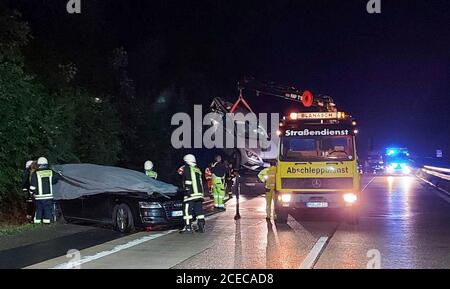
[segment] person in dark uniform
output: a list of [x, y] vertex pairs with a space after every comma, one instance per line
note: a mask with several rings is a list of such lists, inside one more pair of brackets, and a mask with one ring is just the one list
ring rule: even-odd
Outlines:
[[28, 160], [25, 165], [25, 168], [22, 175], [22, 187], [23, 195], [26, 205], [26, 216], [27, 220], [32, 221], [34, 214], [34, 201], [32, 195], [30, 191], [30, 182], [31, 174], [37, 169], [36, 164], [37, 163], [32, 160]]
[[232, 198], [233, 194], [233, 186], [235, 177], [234, 172], [233, 165], [227, 161], [225, 159], [224, 163], [226, 168], [225, 187], [225, 194], [228, 194], [230, 199]]

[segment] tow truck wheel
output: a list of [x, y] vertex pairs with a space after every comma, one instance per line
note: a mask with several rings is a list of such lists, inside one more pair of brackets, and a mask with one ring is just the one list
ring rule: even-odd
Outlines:
[[349, 209], [346, 213], [346, 220], [348, 224], [353, 225], [358, 225], [359, 223], [359, 211], [358, 213], [357, 209]]
[[285, 224], [287, 223], [288, 215], [288, 211], [286, 210], [280, 209], [282, 210], [276, 210], [276, 213], [277, 217], [275, 221], [276, 223]]
[[133, 216], [131, 210], [128, 205], [127, 205], [123, 203], [121, 204], [116, 206], [114, 211], [113, 218], [114, 226], [115, 230], [116, 230], [121, 233], [126, 233], [130, 232], [134, 230], [134, 223]]

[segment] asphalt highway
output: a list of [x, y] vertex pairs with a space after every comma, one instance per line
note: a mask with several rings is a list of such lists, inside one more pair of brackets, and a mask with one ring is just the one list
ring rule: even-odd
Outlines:
[[[361, 201], [361, 219], [358, 225], [349, 224], [341, 214], [324, 210], [297, 213], [289, 217], [288, 224], [282, 225], [265, 221], [265, 201], [263, 196], [241, 197], [240, 212], [242, 218], [238, 221], [234, 220], [236, 206], [235, 199], [227, 203], [227, 211], [207, 217], [207, 233], [183, 235], [173, 230], [137, 233], [123, 236], [104, 228], [94, 228], [87, 226], [66, 225], [65, 229], [73, 232], [33, 244], [25, 244], [0, 250], [0, 265], [5, 266], [14, 254], [25, 248], [32, 257], [20, 259], [13, 267], [41, 268], [197, 268], [278, 268], [301, 269], [324, 268], [450, 268], [450, 198], [414, 176], [363, 176], [364, 189]], [[69, 249], [77, 249], [70, 254], [66, 254]]]

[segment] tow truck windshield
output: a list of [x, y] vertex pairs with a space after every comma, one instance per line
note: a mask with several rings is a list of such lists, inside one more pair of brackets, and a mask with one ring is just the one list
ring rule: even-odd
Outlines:
[[307, 137], [283, 137], [280, 142], [280, 160], [289, 162], [316, 161], [336, 160], [341, 161], [350, 160], [354, 160], [353, 140], [352, 136], [313, 137], [309, 136]]

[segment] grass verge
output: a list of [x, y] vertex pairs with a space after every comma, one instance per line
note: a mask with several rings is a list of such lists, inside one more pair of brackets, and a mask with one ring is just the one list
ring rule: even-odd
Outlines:
[[43, 225], [26, 223], [24, 224], [14, 224], [0, 223], [0, 237], [2, 237], [12, 235], [31, 230], [41, 227]]

